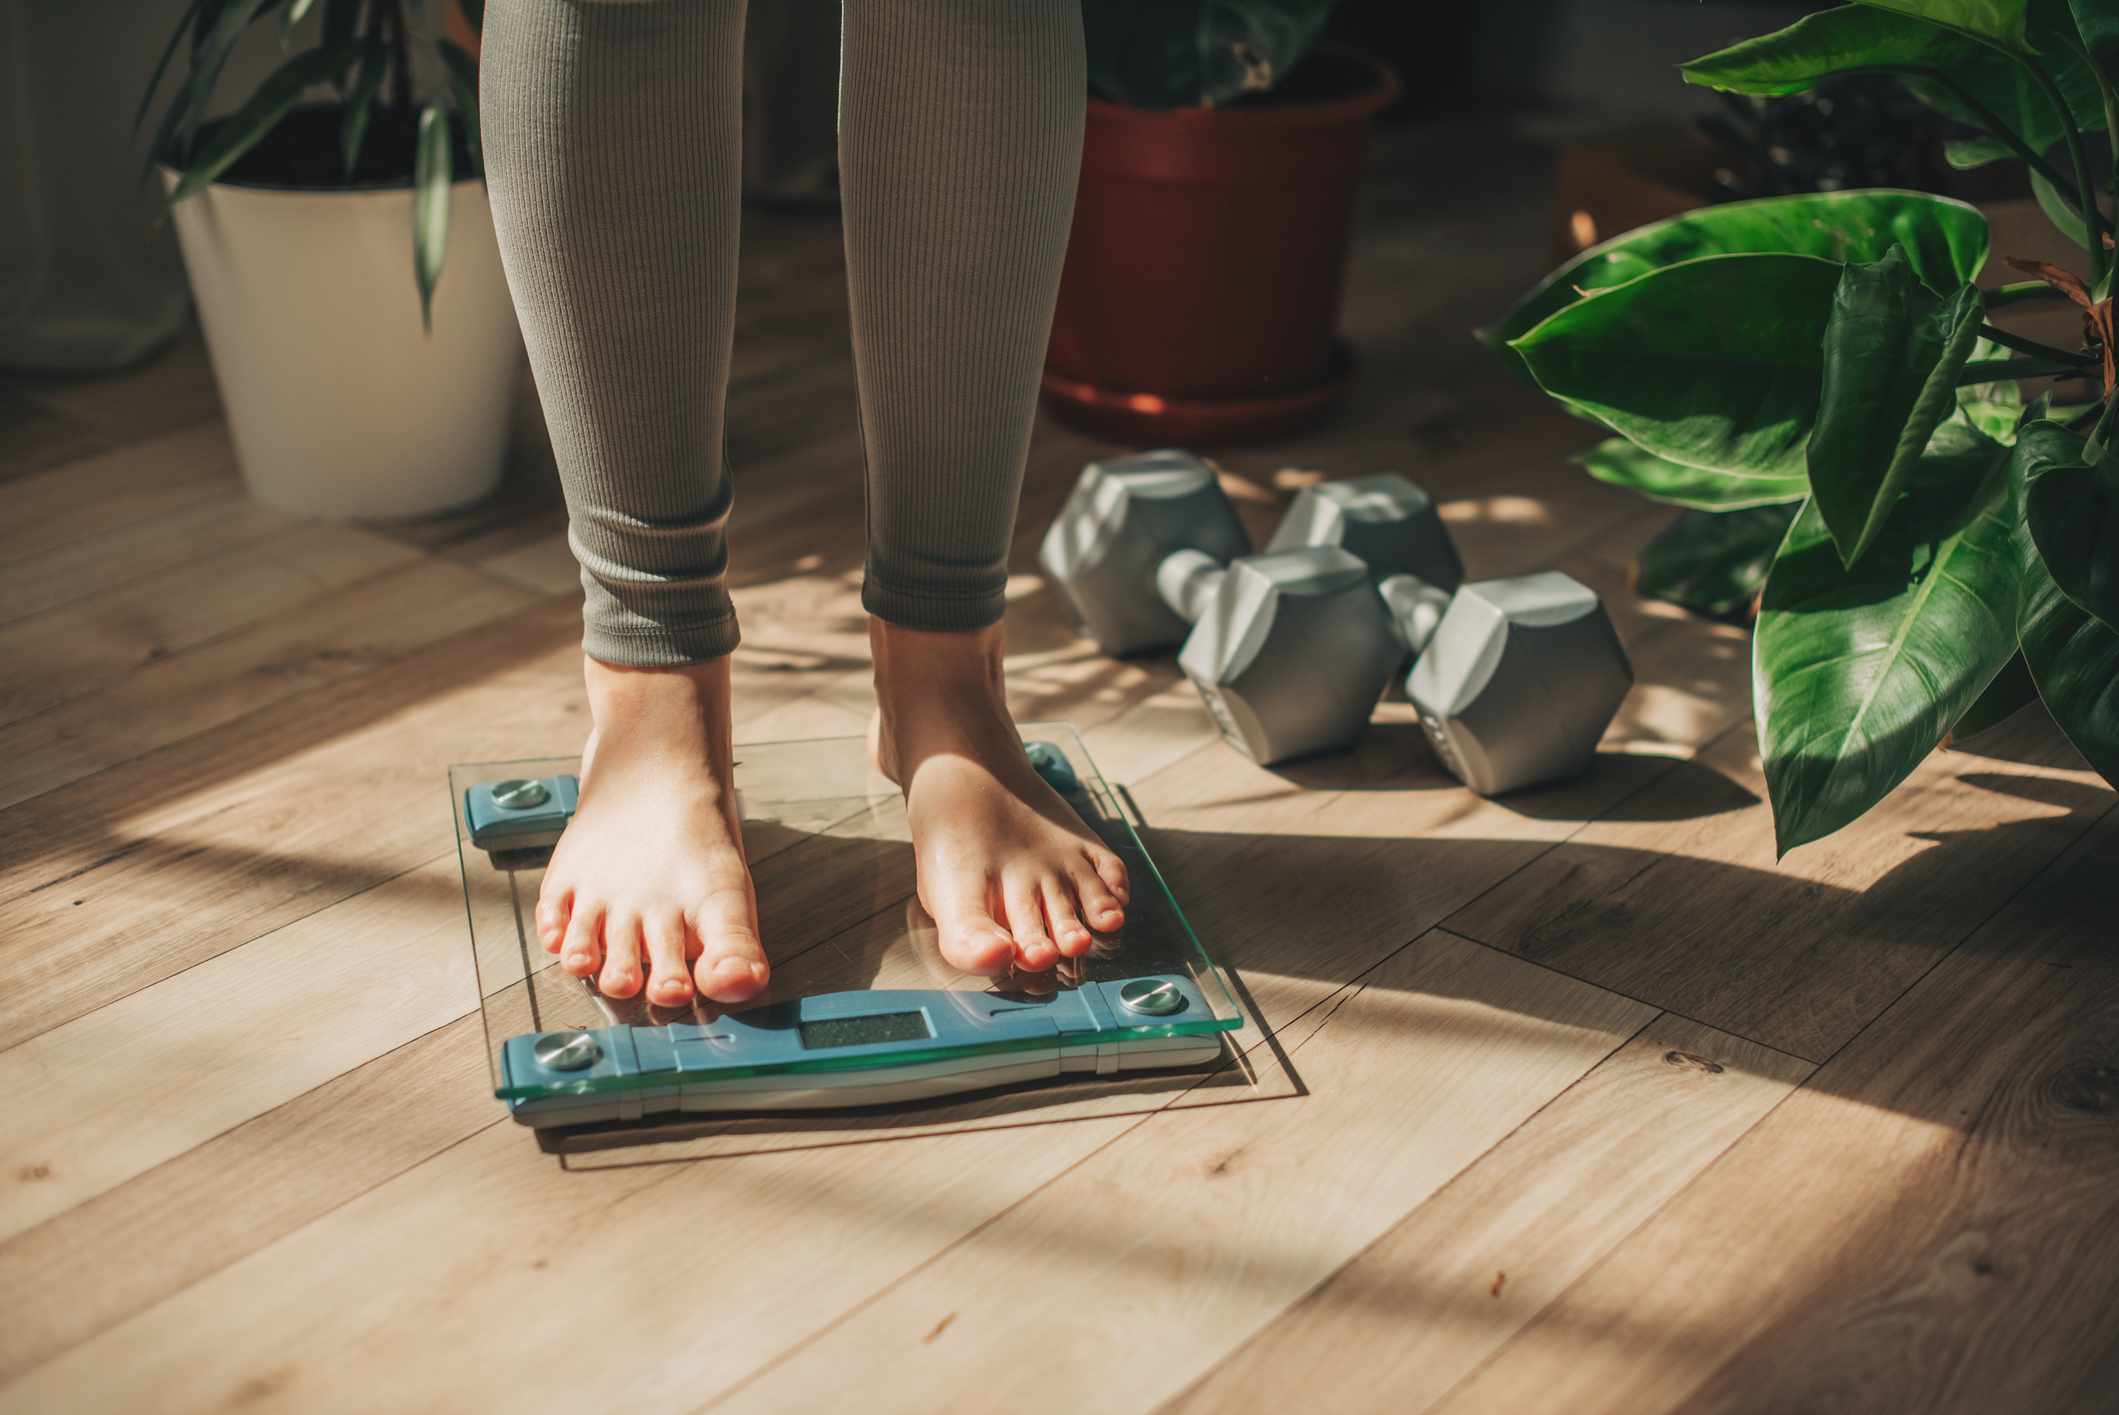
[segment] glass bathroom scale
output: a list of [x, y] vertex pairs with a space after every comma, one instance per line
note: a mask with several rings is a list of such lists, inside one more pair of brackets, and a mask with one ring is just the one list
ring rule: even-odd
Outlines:
[[1223, 975], [1203, 951], [1139, 838], [1131, 811], [1102, 779], [1070, 726], [1037, 723], [1022, 728], [1033, 762], [1092, 829], [1127, 862], [1133, 889], [1124, 926], [1051, 970], [989, 978], [960, 973], [941, 958], [933, 923], [916, 899], [912, 850], [900, 791], [872, 768], [861, 737], [738, 745], [736, 781], [773, 978], [764, 996], [731, 1008], [695, 999], [679, 1009], [605, 997], [561, 968], [535, 937], [533, 914], [550, 848], [572, 812], [579, 760], [561, 757], [452, 767], [450, 787], [494, 1093], [517, 1121], [549, 1132], [749, 1113], [808, 1112], [887, 1107], [1035, 1083], [1204, 1066], [1222, 1056], [1222, 1037], [1245, 1020]]

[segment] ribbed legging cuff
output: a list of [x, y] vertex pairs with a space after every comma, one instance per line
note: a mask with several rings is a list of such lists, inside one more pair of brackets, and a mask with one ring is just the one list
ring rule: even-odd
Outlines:
[[637, 630], [614, 630], [584, 618], [583, 652], [598, 661], [624, 667], [653, 669], [692, 665], [728, 655], [739, 646], [740, 636], [736, 620], [733, 616], [702, 625], [649, 625]]
[[908, 591], [884, 585], [872, 571], [864, 579], [860, 601], [865, 611], [897, 627], [933, 632], [963, 632], [983, 629], [1001, 621], [1005, 610], [1005, 594], [946, 595]]

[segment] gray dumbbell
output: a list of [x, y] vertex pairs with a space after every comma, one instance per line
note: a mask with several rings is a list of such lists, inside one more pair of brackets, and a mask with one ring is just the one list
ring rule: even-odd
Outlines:
[[1263, 765], [1347, 746], [1358, 739], [1405, 650], [1363, 561], [1340, 547], [1323, 546], [1242, 557], [1223, 567], [1205, 556], [1183, 551], [1166, 559], [1158, 577], [1159, 598], [1195, 623], [1179, 654], [1178, 664], [1195, 686], [1226, 738]]
[[1452, 594], [1463, 580], [1462, 562], [1428, 492], [1397, 475], [1379, 474], [1345, 481], [1320, 483], [1299, 491], [1266, 548], [1270, 553], [1319, 546], [1339, 546], [1368, 564], [1372, 580], [1379, 584], [1393, 575], [1408, 574]]
[[[1454, 593], [1464, 579], [1462, 561], [1430, 495], [1424, 489], [1395, 474], [1376, 474], [1351, 480], [1316, 484], [1299, 491], [1266, 548], [1274, 552], [1321, 546], [1338, 546], [1358, 556], [1368, 566], [1371, 581], [1379, 586], [1393, 575], [1410, 575], [1447, 593]], [[1396, 685], [1402, 675], [1393, 673], [1391, 682]]]
[[1405, 576], [1387, 580], [1379, 588], [1403, 637], [1418, 655], [1404, 685], [1434, 752], [1444, 767], [1479, 795], [1488, 796], [1571, 777], [1588, 769], [1600, 739], [1635, 681], [1629, 658], [1599, 597], [1588, 587], [1560, 572], [1465, 583], [1452, 598]]
[[1190, 624], [1156, 590], [1159, 569], [1172, 554], [1190, 552], [1217, 566], [1249, 553], [1251, 542], [1209, 463], [1184, 451], [1168, 449], [1090, 463], [1041, 544], [1040, 563], [1068, 598], [1084, 631], [1108, 654], [1125, 655], [1173, 646], [1185, 638]]
[[1262, 764], [1353, 745], [1407, 651], [1418, 655], [1405, 686], [1440, 761], [1473, 790], [1486, 796], [1571, 775], [1585, 768], [1632, 680], [1631, 667], [1596, 594], [1565, 575], [1550, 573], [1464, 585], [1455, 596], [1412, 575], [1394, 575], [1371, 587], [1369, 566], [1339, 547], [1317, 547], [1251, 556], [1222, 569], [1203, 558], [1174, 558], [1161, 576], [1163, 596], [1196, 612], [1198, 622], [1178, 658], [1227, 738]]

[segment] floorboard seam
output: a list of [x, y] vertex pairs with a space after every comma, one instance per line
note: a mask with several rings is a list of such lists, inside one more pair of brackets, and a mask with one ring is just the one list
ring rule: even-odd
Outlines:
[[[1541, 1316], [1587, 1282], [1666, 1209], [1675, 1204], [1725, 1162], [1730, 1153], [1783, 1107], [1810, 1089], [1816, 1077], [1900, 1005], [1916, 986], [2040, 879], [2117, 808], [2118, 802], [2094, 814], [2090, 822], [2008, 896], [1886, 1004], [1806, 1073], [1787, 1092], [1642, 1221], [1619, 1238], [1608, 1250], [1533, 1315], [1506, 1341], [1449, 1388], [1429, 1409], [1441, 1407], [1457, 1392], [1506, 1355], [1512, 1346]], [[1713, 1372], [1702, 1374], [1702, 1383]]]
[[1481, 1151], [1440, 1186], [1386, 1226], [1341, 1263], [1287, 1303], [1241, 1341], [1232, 1346], [1182, 1388], [1154, 1407], [1159, 1411], [1169, 1408], [1231, 1361], [1237, 1358], [1257, 1335], [1328, 1286], [1417, 1215], [1460, 1183], [1492, 1154], [1551, 1107], [1559, 1103], [1618, 1054], [1653, 1027], [1666, 1013], [1653, 1011], [1637, 1028], [1617, 1041], [1604, 1055]]
[[[136, 756], [109, 763], [81, 776], [43, 789], [0, 808], [0, 816], [55, 793], [83, 786], [114, 770], [133, 766], [164, 753], [175, 751], [211, 734], [233, 732], [254, 718], [291, 709], [322, 694], [343, 699], [367, 682], [400, 670], [408, 660], [435, 651], [464, 636], [489, 630], [498, 622], [518, 615], [526, 618], [548, 611], [552, 597], [531, 599], [461, 627], [440, 638], [414, 646], [406, 652], [346, 678], [318, 684], [284, 698], [280, 698], [186, 736], [159, 745]], [[0, 905], [20, 896], [28, 891], [0, 898]]]
[[[164, 975], [149, 980], [125, 992], [109, 997], [93, 1008], [35, 1031], [17, 1034], [0, 1048], [0, 1055], [99, 1013], [144, 991], [182, 976], [195, 969], [301, 923], [327, 910], [363, 897], [450, 857], [453, 851], [444, 851], [426, 857], [413, 864], [294, 917], [279, 922], [257, 934], [192, 960]], [[75, 873], [84, 873], [130, 852], [122, 850]], [[39, 888], [53, 887], [76, 875], [70, 875]], [[30, 891], [15, 898], [27, 898]]]
[[[136, 585], [156, 575], [185, 569], [220, 556], [240, 551], [285, 534], [287, 527], [270, 527], [243, 538], [191, 557], [154, 566], [137, 574], [107, 581], [97, 587], [99, 594]], [[63, 543], [22, 558], [18, 565], [44, 558], [148, 522], [144, 521], [123, 527], [109, 528], [94, 535]], [[31, 622], [39, 617], [69, 608], [74, 602], [68, 601], [0, 619], [0, 631]], [[198, 508], [186, 507], [163, 515], [181, 514]], [[231, 502], [243, 500], [239, 492], [227, 498]]]
[[[1192, 1094], [1214, 1076], [1234, 1064], [1232, 1060], [1203, 1073], [1192, 1085], [1173, 1093], [1162, 1104], [1140, 1114], [1128, 1124], [956, 1238], [902, 1272], [710, 1398], [705, 1404], [693, 1408], [694, 1415], [722, 1404], [912, 1279], [1135, 1131], [1171, 1110], [1184, 1097]], [[1340, 1007], [1368, 985], [1363, 980], [1373, 965], [1278, 1027], [1269, 1030], [1259, 1018], [1261, 1037], [1242, 1053], [1247, 1056], [1266, 1047], [1296, 1022], [1330, 1003], [1326, 1016], [1284, 1051], [1291, 1055], [1316, 1036]], [[1411, 945], [1410, 941], [1391, 952], [1392, 957]]]
[[1546, 972], [1598, 989], [1654, 1009], [1659, 1013], [1708, 1029], [1812, 1067], [1823, 1065], [1822, 1061], [1761, 1040], [1727, 1026], [1685, 1013], [1652, 999], [1630, 993], [1594, 979], [1580, 975], [1471, 936], [1446, 925], [1436, 925], [1437, 929], [1465, 942], [1497, 953]]
[[1502, 1358], [1543, 1316], [1564, 1301], [1570, 1293], [1588, 1282], [1657, 1218], [1726, 1161], [1727, 1157], [1747, 1138], [1807, 1087], [1813, 1077], [1823, 1068], [1821, 1063], [1811, 1063], [1811, 1069], [1778, 1099], [1701, 1166], [1695, 1174], [1617, 1239], [1573, 1280], [1527, 1317], [1508, 1338], [1484, 1357], [1423, 1410], [1445, 1407], [1456, 1394]]
[[[363, 590], [394, 575], [401, 575], [430, 563], [451, 563], [423, 553], [409, 559], [341, 584], [316, 584], [314, 594], [281, 608], [290, 611], [299, 610], [331, 599]], [[181, 661], [186, 656], [212, 648], [254, 630], [275, 616], [269, 614], [233, 625], [191, 643], [174, 653], [162, 654], [127, 666], [115, 676], [119, 679], [128, 679], [141, 670]], [[89, 689], [17, 717], [0, 721], [0, 728], [12, 728], [20, 724], [32, 722], [99, 696], [108, 684]], [[84, 776], [50, 790], [92, 779], [103, 772], [139, 760], [137, 756], [107, 764]], [[1, 809], [8, 810], [37, 798], [32, 795]], [[214, 730], [223, 724], [213, 724], [190, 736], [197, 736]], [[39, 611], [38, 615], [56, 612], [72, 607], [63, 605], [46, 611]], [[534, 593], [513, 585], [503, 585], [522, 593]], [[139, 755], [144, 756], [163, 748], [157, 747]], [[14, 623], [23, 623], [38, 616], [34, 615]], [[253, 711], [276, 706], [276, 702]], [[176, 739], [178, 743], [189, 737]]]
[[[254, 1247], [234, 1255], [147, 1303], [112, 1320], [25, 1367], [3, 1386], [0, 1391], [26, 1380], [38, 1371], [104, 1335], [163, 1306], [231, 1268], [273, 1249], [338, 1211], [450, 1152], [503, 1122], [496, 1118], [444, 1144], [427, 1154], [409, 1162], [368, 1186], [324, 1207], [287, 1230]], [[302, 1098], [297, 1095], [200, 1143], [205, 1144], [266, 1117]], [[391, 1052], [400, 1050], [463, 1020], [460, 1016], [402, 1044]], [[130, 1184], [183, 1157], [178, 1154], [125, 1181]], [[42, 1221], [16, 1237], [27, 1235], [64, 1216], [60, 1214]], [[107, 1194], [116, 1192], [122, 1185], [101, 1192]], [[77, 1205], [65, 1212], [70, 1213], [82, 1206]], [[309, 1090], [319, 1089], [329, 1081]], [[0, 1244], [1, 1250], [8, 1244]]]

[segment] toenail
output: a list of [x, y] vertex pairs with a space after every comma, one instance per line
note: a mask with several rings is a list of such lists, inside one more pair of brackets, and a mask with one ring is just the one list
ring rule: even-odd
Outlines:
[[713, 969], [715, 978], [728, 982], [738, 983], [748, 980], [755, 980], [758, 970], [755, 964], [746, 964], [743, 960], [731, 957], [720, 960]]

